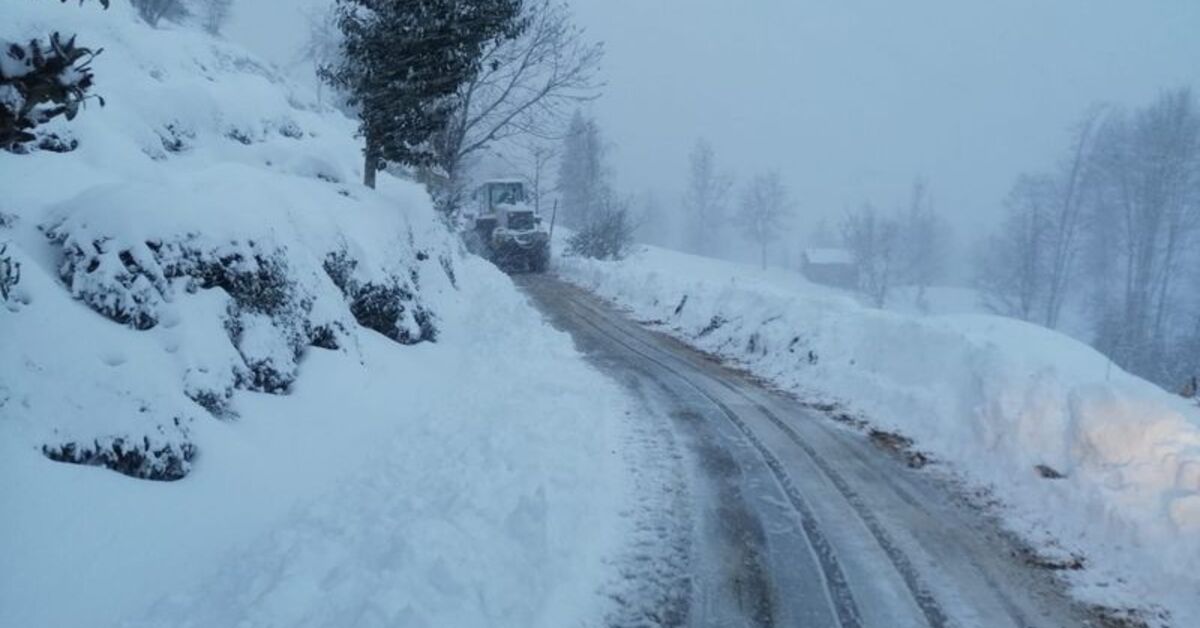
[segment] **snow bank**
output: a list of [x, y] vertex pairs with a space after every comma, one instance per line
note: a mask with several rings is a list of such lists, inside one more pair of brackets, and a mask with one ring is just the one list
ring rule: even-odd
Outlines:
[[[812, 402], [836, 405], [867, 418], [874, 427], [897, 431], [974, 481], [991, 487], [1006, 504], [1012, 526], [1043, 543], [1045, 552], [1083, 552], [1088, 569], [1072, 577], [1082, 596], [1102, 604], [1161, 605], [1173, 612], [1177, 626], [1200, 623], [1200, 580], [1194, 568], [1200, 558], [1200, 408], [1118, 369], [1093, 349], [1058, 333], [1010, 319], [979, 315], [914, 316], [870, 309], [837, 292], [799, 280], [781, 281], [778, 273], [649, 248], [620, 263], [564, 258], [559, 269], [566, 278], [630, 308], [635, 315], [694, 345], [743, 366]], [[1042, 477], [1049, 469], [1066, 476], [1055, 480]]]
[[0, 540], [0, 625], [314, 625], [562, 626], [594, 611], [624, 487], [614, 448], [626, 404], [621, 392], [584, 364], [566, 337], [547, 327], [503, 274], [462, 254], [417, 186], [382, 175], [379, 193], [358, 186], [360, 151], [350, 119], [319, 107], [239, 48], [183, 27], [147, 28], [124, 1], [103, 12], [97, 3], [30, 2], [4, 8], [0, 39], [25, 40], [59, 29], [106, 51], [94, 61], [98, 90], [108, 102], [47, 128], [75, 149], [0, 155], [0, 283]]

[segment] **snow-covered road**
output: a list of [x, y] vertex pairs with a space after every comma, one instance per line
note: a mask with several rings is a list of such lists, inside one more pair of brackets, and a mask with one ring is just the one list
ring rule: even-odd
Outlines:
[[[664, 335], [648, 331], [594, 296], [549, 276], [529, 276], [517, 282], [555, 325], [568, 332], [591, 360], [640, 399], [640, 420], [661, 425], [683, 468], [682, 508], [657, 512], [678, 520], [656, 524], [662, 544], [679, 545], [657, 553], [670, 559], [668, 567], [635, 557], [625, 572], [633, 583], [629, 593], [613, 596], [628, 606], [618, 622], [656, 625], [857, 627], [948, 626], [1024, 627], [1090, 625], [1088, 612], [1070, 600], [1050, 572], [1027, 564], [1021, 547], [958, 494], [953, 484], [934, 473], [917, 470], [862, 435], [842, 427]], [[682, 521], [682, 534], [669, 532]]]

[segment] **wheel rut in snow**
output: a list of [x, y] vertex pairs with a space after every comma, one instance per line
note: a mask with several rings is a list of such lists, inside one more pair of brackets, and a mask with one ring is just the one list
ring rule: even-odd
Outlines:
[[858, 607], [833, 547], [819, 526], [815, 514], [777, 458], [758, 438], [739, 416], [726, 404], [712, 396], [676, 369], [661, 360], [642, 351], [631, 345], [588, 315], [583, 313], [588, 308], [572, 300], [569, 304], [573, 307], [578, 317], [600, 334], [678, 378], [719, 410], [737, 428], [756, 451], [773, 476], [789, 502], [799, 516], [799, 522], [805, 536], [820, 565], [826, 590], [841, 628], [859, 628], [863, 625]]
[[[847, 501], [894, 565], [931, 628], [943, 628], [952, 625], [946, 613], [907, 555], [901, 550], [875, 514], [851, 485], [827, 460], [775, 412], [740, 388], [719, 377], [709, 375], [708, 379], [751, 405], [765, 417], [805, 454]], [[609, 328], [647, 349], [672, 360], [682, 360], [610, 323], [604, 313], [585, 303], [572, 301], [574, 305], [605, 321]], [[1020, 626], [1033, 625], [1021, 610], [991, 578], [981, 573], [985, 582], [993, 591], [1014, 624]], [[915, 503], [915, 498], [907, 495], [903, 489], [895, 485], [891, 487], [910, 503]], [[730, 412], [722, 403], [713, 399], [714, 404], [723, 406], [726, 412]], [[616, 343], [620, 340], [608, 334]], [[588, 322], [595, 325], [594, 320]]]
[[[551, 319], [558, 319], [590, 358], [639, 386], [671, 420], [656, 422], [670, 424], [691, 470], [693, 529], [691, 595], [686, 626], [920, 627], [1055, 628], [1090, 624], [1064, 592], [1061, 582], [1016, 560], [997, 521], [963, 505], [959, 489], [933, 472], [915, 472], [879, 452], [866, 438], [811, 416], [798, 403], [668, 335], [649, 330], [583, 290], [548, 276], [518, 281]], [[664, 625], [650, 620], [636, 625]]]
[[[623, 436], [621, 454], [625, 460], [631, 487], [629, 501], [622, 509], [621, 516], [627, 527], [624, 548], [611, 559], [616, 572], [615, 577], [601, 587], [601, 593], [609, 602], [602, 624], [610, 628], [644, 627], [671, 628], [695, 625], [692, 590], [694, 586], [693, 494], [686, 476], [684, 456], [669, 417], [654, 410], [657, 392], [653, 378], [643, 371], [605, 360], [603, 354], [585, 343], [581, 348], [596, 365], [611, 375], [632, 395], [634, 413]], [[553, 304], [556, 312], [566, 312], [566, 304], [553, 293], [542, 297]]]

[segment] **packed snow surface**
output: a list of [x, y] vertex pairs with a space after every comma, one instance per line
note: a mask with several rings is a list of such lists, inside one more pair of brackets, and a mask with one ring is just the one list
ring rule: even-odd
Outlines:
[[559, 264], [560, 275], [630, 309], [633, 315], [692, 344], [745, 367], [808, 401], [837, 405], [844, 411], [867, 419], [873, 427], [901, 433], [978, 486], [989, 487], [1002, 502], [1007, 521], [1050, 558], [1069, 565], [1071, 554], [1082, 555], [1085, 569], [1068, 573], [1080, 597], [1106, 606], [1166, 609], [1174, 626], [1200, 626], [1200, 417], [1200, 407], [1119, 369], [1092, 348], [1061, 334], [1011, 319], [973, 314], [923, 316], [870, 309], [843, 292], [808, 283], [797, 273], [749, 267], [647, 247], [622, 262], [602, 262], [565, 257]]
[[127, 4], [5, 2], [0, 38], [19, 42], [60, 30], [104, 51], [93, 63], [106, 108], [92, 102], [74, 122], [57, 121], [47, 130], [79, 142], [72, 152], [0, 153], [0, 261], [21, 271], [0, 311], [0, 626], [565, 626], [603, 615], [599, 596], [625, 490], [619, 444], [626, 398], [578, 357], [568, 337], [549, 328], [502, 273], [462, 253], [417, 186], [383, 175], [378, 193], [358, 186], [360, 152], [351, 120], [316, 103], [238, 47], [186, 27], [148, 28]]

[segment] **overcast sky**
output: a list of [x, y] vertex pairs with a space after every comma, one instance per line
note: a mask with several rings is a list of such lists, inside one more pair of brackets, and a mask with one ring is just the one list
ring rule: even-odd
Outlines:
[[657, 188], [663, 202], [679, 199], [689, 150], [697, 135], [709, 138], [719, 157], [740, 179], [766, 168], [778, 168], [792, 187], [802, 212], [834, 212], [867, 199], [887, 207], [903, 199], [915, 174], [927, 176], [940, 209], [957, 214], [959, 224], [991, 218], [1017, 172], [1049, 166], [1064, 145], [1067, 127], [1095, 100], [1142, 104], [1163, 89], [1200, 81], [1200, 0], [572, 0], [580, 22], [607, 46], [605, 95], [593, 108], [613, 144], [619, 181], [630, 189]]
[[[631, 195], [654, 189], [661, 203], [678, 203], [684, 179], [687, 153], [698, 136], [709, 138], [721, 160], [740, 180], [766, 168], [778, 168], [792, 188], [802, 215], [834, 214], [868, 199], [886, 208], [902, 201], [915, 175], [928, 178], [938, 204], [964, 231], [970, 223], [992, 219], [1016, 173], [1050, 166], [1064, 146], [1067, 129], [1094, 101], [1143, 104], [1164, 88], [1200, 83], [1200, 0], [569, 0], [590, 36], [606, 42], [605, 95], [591, 106], [611, 142], [618, 183]], [[229, 35], [279, 64], [290, 60], [305, 36], [302, 8], [327, 5], [331, 0], [238, 0]]]

